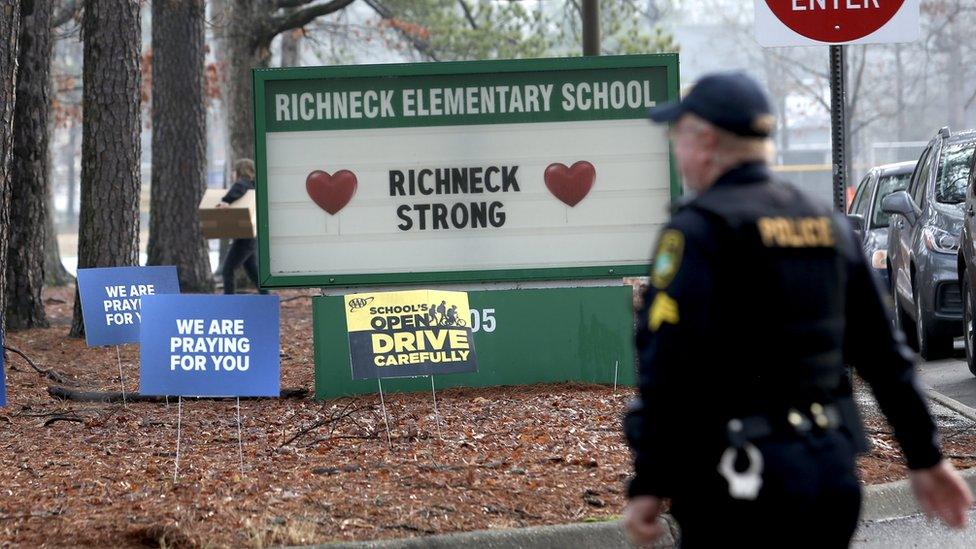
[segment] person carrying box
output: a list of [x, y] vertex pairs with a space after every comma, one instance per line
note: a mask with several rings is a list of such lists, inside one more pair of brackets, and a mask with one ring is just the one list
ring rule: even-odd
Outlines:
[[[223, 289], [225, 294], [235, 294], [235, 282], [234, 277], [235, 271], [239, 266], [243, 266], [247, 275], [258, 289], [260, 294], [268, 294], [267, 290], [261, 289], [258, 280], [258, 270], [256, 250], [256, 238], [237, 238], [232, 241], [231, 246], [225, 258], [222, 270], [222, 275], [224, 284]], [[235, 161], [232, 176], [234, 183], [218, 204], [216, 208], [225, 208], [241, 198], [248, 192], [255, 190], [255, 166], [253, 160], [245, 158]]]

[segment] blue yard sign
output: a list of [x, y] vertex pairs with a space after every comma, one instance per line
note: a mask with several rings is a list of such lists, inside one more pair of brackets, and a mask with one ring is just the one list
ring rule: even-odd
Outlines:
[[279, 298], [273, 295], [159, 295], [145, 297], [142, 303], [143, 319], [141, 339], [140, 394], [210, 397], [252, 396], [277, 397], [280, 393], [280, 371]]
[[79, 269], [77, 278], [88, 347], [139, 342], [142, 317], [141, 301], [143, 297], [161, 294], [180, 294], [176, 268], [172, 266], [153, 266], [149, 267], [124, 267]]

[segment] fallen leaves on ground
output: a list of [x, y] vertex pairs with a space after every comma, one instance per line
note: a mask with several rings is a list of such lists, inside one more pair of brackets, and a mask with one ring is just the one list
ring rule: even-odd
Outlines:
[[[390, 442], [377, 395], [318, 402], [309, 398], [242, 401], [242, 445], [238, 445], [235, 401], [183, 399], [178, 478], [175, 482], [177, 403], [87, 404], [54, 400], [45, 392], [50, 382], [11, 354], [7, 368], [9, 407], [0, 410], [0, 541], [26, 546], [266, 546], [414, 536], [448, 532], [599, 520], [619, 514], [625, 502], [624, 484], [630, 472], [630, 454], [619, 430], [619, 418], [633, 391], [594, 385], [568, 384], [438, 391], [438, 417], [427, 393], [387, 395]], [[115, 348], [87, 348], [83, 340], [68, 339], [73, 287], [49, 290], [45, 296], [52, 327], [8, 334], [7, 343], [26, 353], [42, 368], [53, 368], [85, 390], [117, 391], [120, 383]], [[282, 291], [282, 387], [314, 388], [310, 291]], [[877, 420], [868, 419], [878, 441], [871, 456], [861, 459], [862, 475], [868, 483], [904, 477], [896, 447]], [[138, 387], [138, 346], [121, 348], [124, 383], [130, 392]], [[972, 430], [948, 441], [962, 452], [974, 446]]]

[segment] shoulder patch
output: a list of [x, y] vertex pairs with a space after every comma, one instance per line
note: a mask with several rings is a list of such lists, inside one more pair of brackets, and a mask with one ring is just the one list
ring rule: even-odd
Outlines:
[[658, 292], [648, 312], [648, 329], [652, 332], [656, 332], [665, 323], [669, 323], [673, 325], [677, 325], [680, 319], [679, 314], [678, 303], [664, 292]]
[[669, 229], [662, 232], [656, 251], [650, 276], [651, 283], [658, 289], [665, 289], [670, 284], [680, 267], [684, 248], [684, 237], [681, 232], [673, 229]]

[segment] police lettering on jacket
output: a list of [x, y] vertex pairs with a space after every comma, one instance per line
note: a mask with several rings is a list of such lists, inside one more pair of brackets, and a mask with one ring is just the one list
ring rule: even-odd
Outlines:
[[830, 218], [824, 216], [792, 218], [784, 217], [761, 217], [756, 221], [763, 244], [768, 247], [799, 248], [834, 247], [834, 237], [832, 231]]

